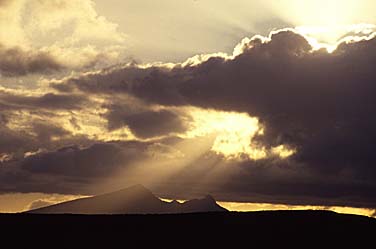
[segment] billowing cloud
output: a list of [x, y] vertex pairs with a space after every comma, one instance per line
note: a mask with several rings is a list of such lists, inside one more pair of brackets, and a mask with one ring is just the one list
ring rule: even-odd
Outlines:
[[60, 64], [55, 58], [48, 53], [44, 52], [25, 51], [20, 48], [15, 47], [13, 48], [4, 48], [0, 43], [0, 74], [3, 76], [20, 76], [35, 73], [50, 73], [58, 71], [64, 69], [64, 65]]
[[3, 1], [0, 6], [0, 24], [2, 28], [0, 32], [0, 74], [10, 77], [31, 74], [44, 74], [67, 69], [76, 70], [96, 66], [102, 66], [117, 62], [124, 56], [126, 35], [118, 31], [117, 25], [109, 21], [105, 17], [98, 15], [95, 9], [95, 4], [90, 0], [80, 1], [72, 0], [33, 1], [16, 0], [12, 1]]
[[0, 102], [4, 108], [11, 109], [19, 109], [17, 110], [24, 109], [38, 108], [49, 109], [62, 109], [66, 110], [75, 109], [80, 109], [80, 108], [86, 100], [84, 96], [74, 95], [64, 95], [51, 93], [47, 93], [40, 96], [30, 96], [19, 94], [14, 94], [0, 91]]
[[161, 136], [166, 135], [173, 133], [181, 133], [187, 130], [187, 128], [179, 115], [170, 111], [164, 110], [158, 111], [149, 111], [141, 112], [133, 114], [127, 114], [119, 115], [119, 113], [110, 113], [110, 117], [113, 119], [109, 119], [110, 126], [114, 128], [117, 127], [121, 127], [127, 125], [136, 136], [142, 138], [148, 138]]
[[[374, 104], [374, 91], [372, 62], [375, 52], [375, 39], [340, 44], [332, 54], [323, 50], [313, 51], [309, 43], [303, 36], [291, 31], [283, 31], [273, 35], [270, 41], [265, 42], [257, 38], [251, 40], [245, 46], [242, 53], [233, 59], [214, 57], [196, 66], [176, 66], [171, 69], [155, 67], [144, 69], [132, 66], [112, 71], [89, 75], [79, 79], [72, 79], [65, 83], [84, 92], [108, 94], [119, 92], [133, 95], [153, 104], [166, 105], [188, 105], [232, 111], [245, 112], [260, 118], [266, 128], [265, 134], [259, 138], [270, 145], [276, 145], [281, 142], [291, 144], [299, 149], [295, 159], [302, 162], [311, 161], [321, 165], [316, 167], [326, 170], [342, 171], [356, 163], [356, 168], [366, 166], [370, 172], [358, 171], [366, 176], [375, 175], [375, 169], [364, 164], [371, 164], [373, 145], [368, 141], [373, 131], [373, 120], [371, 116]], [[338, 154], [344, 155], [338, 162]]]
[[[152, 161], [157, 159], [170, 161], [182, 157], [179, 151], [165, 144], [157, 143], [130, 141], [128, 142], [119, 142], [95, 143], [86, 147], [71, 146], [63, 147], [55, 151], [39, 151], [35, 153], [28, 153], [24, 159], [10, 161], [1, 163], [3, 167], [0, 173], [0, 192], [24, 192], [61, 193], [68, 194], [73, 193], [77, 194], [81, 193], [90, 194], [97, 193], [93, 190], [96, 184], [100, 186], [106, 179], [111, 179], [119, 174], [123, 175], [126, 170], [134, 170], [141, 161]], [[125, 177], [121, 181], [121, 186], [128, 185], [136, 180]], [[144, 174], [140, 176], [144, 181], [148, 176]]]
[[[134, 160], [137, 155], [134, 153], [142, 151], [139, 149], [132, 153], [131, 149], [129, 151], [122, 149], [121, 145], [113, 144], [94, 144], [88, 148], [82, 149], [74, 146], [62, 148], [54, 152], [41, 153], [37, 155], [26, 158], [21, 167], [27, 171], [38, 173], [51, 173], [72, 176], [104, 176], [115, 171], [117, 167], [121, 167], [123, 165], [127, 165], [127, 162]], [[133, 147], [130, 143], [130, 148]]]

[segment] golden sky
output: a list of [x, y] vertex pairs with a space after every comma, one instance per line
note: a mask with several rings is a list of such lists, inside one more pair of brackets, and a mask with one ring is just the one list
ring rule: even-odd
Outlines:
[[[185, 1], [163, 0], [156, 2], [152, 0], [95, 0], [98, 12], [106, 16], [111, 20], [119, 24], [119, 29], [129, 35], [134, 53], [135, 58], [147, 62], [156, 60], [169, 61], [180, 61], [195, 54], [219, 52], [231, 52], [234, 44], [244, 37], [253, 34], [267, 35], [271, 30], [280, 28], [301, 26], [328, 27], [341, 30], [341, 26], [362, 23], [376, 23], [376, 18], [373, 13], [376, 3], [371, 0], [346, 0], [342, 1], [328, 0], [305, 1], [295, 0], [245, 0], [227, 1], [205, 0], [191, 0]], [[343, 31], [338, 31], [321, 37], [331, 41], [338, 39]]]
[[[197, 54], [220, 52], [230, 53], [236, 43], [244, 37], [258, 34], [267, 35], [273, 30], [288, 27], [307, 26], [316, 28], [330, 28], [330, 34], [324, 31], [325, 34], [314, 34], [321, 38], [333, 42], [343, 34], [344, 26], [362, 23], [372, 24], [376, 21], [372, 10], [376, 7], [374, 1], [367, 0], [321, 1], [309, 1], [287, 0], [277, 1], [243, 0], [229, 1], [199, 0], [185, 1], [161, 0], [157, 2], [150, 0], [84, 0], [63, 1], [59, 0], [30, 2], [25, 0], [3, 1], [3, 6], [9, 6], [2, 12], [0, 38], [1, 43], [7, 45], [20, 45], [24, 47], [37, 47], [55, 54], [62, 61], [73, 66], [83, 66], [92, 62], [94, 57], [101, 56], [104, 64], [108, 59], [115, 63], [117, 59], [133, 59], [145, 62], [163, 61], [168, 62], [179, 62]], [[68, 59], [75, 54], [75, 60]]]

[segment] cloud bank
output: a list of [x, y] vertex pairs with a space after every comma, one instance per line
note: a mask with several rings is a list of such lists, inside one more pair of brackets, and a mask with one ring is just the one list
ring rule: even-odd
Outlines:
[[[375, 103], [376, 75], [372, 67], [376, 61], [376, 40], [372, 34], [364, 38], [342, 41], [331, 54], [325, 49], [314, 49], [311, 40], [291, 28], [273, 32], [269, 38], [258, 36], [245, 40], [237, 46], [233, 55], [219, 54], [194, 57], [184, 63], [118, 66], [52, 81], [42, 93], [26, 96], [24, 92], [3, 91], [0, 97], [2, 130], [0, 144], [1, 151], [0, 186], [1, 191], [33, 191], [88, 194], [95, 192], [93, 185], [110, 181], [125, 185], [134, 181], [146, 182], [164, 196], [177, 196], [183, 192], [186, 198], [207, 192], [215, 193], [219, 199], [229, 201], [279, 202], [293, 204], [344, 205], [375, 207], [376, 163], [374, 139], [376, 135]], [[219, 136], [223, 146], [232, 145], [246, 133], [249, 144], [234, 159], [212, 149]], [[229, 130], [221, 131], [216, 124], [221, 120], [225, 122], [232, 119], [217, 119], [218, 115], [254, 118], [252, 133], [234, 124]], [[243, 151], [263, 151], [266, 155], [259, 157], [250, 157]], [[289, 148], [294, 152], [283, 158], [281, 149]]]

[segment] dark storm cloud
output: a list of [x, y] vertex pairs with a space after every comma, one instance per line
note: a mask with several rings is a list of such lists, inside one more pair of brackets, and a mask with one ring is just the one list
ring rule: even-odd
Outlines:
[[141, 152], [140, 144], [127, 144], [128, 147], [119, 145], [114, 143], [110, 144], [102, 143], [104, 144], [95, 144], [85, 149], [81, 149], [75, 146], [69, 147], [65, 147], [54, 152], [43, 153], [26, 159], [22, 164], [21, 167], [27, 171], [33, 173], [54, 174], [72, 176], [86, 176], [88, 177], [99, 176], [103, 177], [114, 172], [117, 169], [137, 158], [137, 153]]
[[77, 89], [84, 92], [88, 92], [94, 94], [119, 94], [119, 93], [136, 95], [142, 99], [151, 103], [161, 103], [170, 105], [186, 103], [180, 94], [179, 96], [176, 88], [177, 84], [182, 80], [190, 78], [190, 70], [186, 72], [180, 68], [171, 70], [159, 67], [140, 68], [136, 65], [132, 65], [124, 68], [107, 69], [103, 70], [99, 73], [95, 73], [71, 78], [65, 82], [51, 85], [55, 89], [66, 93], [73, 92]]
[[[149, 102], [167, 105], [189, 105], [226, 110], [247, 112], [252, 116], [258, 116], [266, 127], [266, 135], [259, 138], [269, 144], [288, 143], [298, 148], [297, 160], [310, 163], [309, 157], [318, 160], [316, 167], [326, 168], [363, 167], [365, 163], [372, 165], [375, 160], [371, 153], [374, 149], [372, 138], [376, 136], [375, 124], [376, 120], [371, 114], [375, 111], [376, 76], [373, 71], [373, 66], [376, 61], [376, 39], [349, 44], [343, 44], [332, 54], [322, 51], [310, 53], [311, 47], [304, 37], [290, 31], [273, 34], [270, 42], [264, 43], [257, 39], [248, 44], [249, 48], [233, 60], [216, 57], [194, 67], [177, 67], [171, 70], [163, 70], [152, 68], [145, 70], [143, 77], [140, 72], [144, 69], [131, 68], [74, 80], [69, 83], [84, 91], [111, 93], [121, 91], [132, 94]], [[364, 176], [375, 176], [376, 169], [366, 166], [369, 171]]]
[[[92, 143], [89, 139], [79, 136], [72, 136], [68, 131], [61, 127], [47, 122], [37, 121], [30, 121], [28, 125], [30, 130], [29, 132], [25, 130], [19, 129], [15, 130], [3, 125], [0, 128], [0, 153], [7, 153], [18, 159], [24, 157], [24, 153], [29, 152], [34, 152], [40, 149], [52, 150], [68, 144], [77, 143], [84, 145]], [[32, 130], [32, 134], [29, 133]]]
[[165, 110], [155, 111], [146, 111], [134, 113], [122, 113], [120, 109], [114, 108], [108, 115], [109, 124], [110, 128], [115, 129], [127, 125], [136, 136], [140, 138], [148, 138], [166, 135], [176, 132], [177, 133], [184, 132], [187, 128], [179, 115], [173, 112]]
[[1, 109], [19, 109], [17, 110], [24, 109], [42, 108], [45, 109], [56, 109], [56, 110], [60, 109], [67, 110], [76, 109], [80, 109], [81, 105], [87, 101], [86, 97], [82, 95], [64, 95], [51, 93], [47, 93], [41, 96], [16, 95], [8, 93], [4, 93], [0, 91], [0, 104], [4, 107]]
[[309, 167], [299, 165], [292, 161], [284, 161], [273, 159], [263, 159], [258, 161], [238, 163], [225, 161], [221, 156], [213, 153], [205, 153], [186, 167], [161, 183], [155, 186], [155, 191], [162, 196], [171, 199], [177, 198], [190, 199], [198, 197], [210, 192], [218, 200], [224, 201], [251, 202], [262, 202], [281, 204], [304, 205], [342, 206], [365, 207], [373, 208], [376, 207], [376, 199], [374, 195], [376, 188], [374, 184], [365, 183], [361, 181], [334, 175], [324, 175], [313, 172]]
[[25, 147], [29, 149], [31, 147], [35, 147], [31, 145], [32, 141], [32, 140], [25, 137], [21, 134], [13, 131], [6, 127], [5, 125], [1, 124], [0, 131], [0, 152], [5, 153], [10, 153], [18, 151], [21, 147]]
[[[152, 151], [158, 152], [160, 150], [150, 143], [132, 141], [128, 142], [119, 142], [95, 143], [85, 148], [81, 148], [75, 145], [61, 148], [55, 151], [42, 152], [17, 161], [11, 161], [0, 164], [0, 192], [35, 192], [52, 193], [75, 194], [79, 193], [86, 194], [96, 194], [86, 190], [91, 186], [117, 173], [134, 166], [133, 163], [139, 161], [140, 159], [145, 160], [153, 157]], [[122, 187], [127, 185], [128, 179], [124, 177]], [[166, 150], [167, 146], [163, 146], [163, 150]], [[165, 153], [171, 153], [171, 151], [165, 151]]]
[[50, 73], [58, 71], [64, 69], [65, 67], [49, 54], [45, 52], [39, 52], [25, 51], [22, 49], [17, 47], [11, 48], [6, 48], [0, 44], [0, 73], [1, 75], [10, 77], [19, 76], [36, 73]]
[[[223, 188], [227, 193], [227, 200], [230, 196], [229, 193], [238, 194], [238, 199], [243, 201], [256, 200], [258, 199], [257, 195], [262, 195], [264, 200], [275, 203], [281, 202], [291, 204], [302, 204], [307, 205], [311, 204], [320, 205], [346, 205], [362, 207], [376, 207], [376, 199], [373, 193], [376, 191], [376, 185], [372, 182], [362, 181], [346, 175], [315, 172], [314, 165], [302, 166], [298, 167], [295, 162], [286, 163], [265, 161], [256, 163], [253, 173], [250, 168], [244, 168], [233, 177], [239, 179], [239, 181], [228, 181]], [[248, 183], [244, 182], [246, 178], [250, 181]], [[247, 167], [250, 165], [243, 165]]]
[[[376, 185], [376, 158], [375, 154], [376, 124], [375, 111], [376, 113], [376, 75], [374, 69], [376, 61], [376, 39], [340, 44], [332, 54], [322, 50], [311, 52], [312, 48], [304, 37], [291, 31], [282, 31], [272, 35], [270, 41], [265, 42], [257, 38], [244, 45], [244, 51], [234, 59], [228, 60], [221, 57], [214, 57], [195, 66], [176, 66], [170, 69], [155, 66], [147, 69], [130, 66], [120, 69], [107, 70], [99, 73], [73, 78], [55, 87], [69, 91], [108, 94], [119, 93], [130, 94], [141, 99], [147, 103], [171, 106], [188, 105], [232, 111], [247, 112], [252, 116], [259, 117], [261, 122], [265, 127], [265, 135], [256, 137], [258, 141], [268, 147], [283, 144], [288, 144], [297, 149], [297, 153], [289, 159], [291, 165], [295, 165], [295, 171], [308, 176], [304, 179], [286, 178], [285, 182], [263, 181], [257, 187], [253, 186], [255, 193], [262, 191], [264, 185], [270, 186], [267, 194], [273, 195], [292, 194], [296, 191], [306, 189], [312, 196], [325, 197], [326, 191], [359, 196], [365, 201], [375, 202], [372, 196]], [[235, 192], [252, 192], [247, 184], [250, 178], [249, 174], [243, 174], [235, 181], [238, 185]], [[273, 172], [263, 171], [256, 171], [262, 176]], [[254, 162], [248, 162], [251, 168]], [[305, 170], [297, 170], [299, 166]]]

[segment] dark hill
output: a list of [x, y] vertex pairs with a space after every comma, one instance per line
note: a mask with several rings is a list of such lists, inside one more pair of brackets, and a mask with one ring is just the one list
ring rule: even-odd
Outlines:
[[224, 248], [311, 248], [373, 248], [376, 229], [376, 219], [353, 215], [345, 215], [327, 211], [270, 211], [268, 212], [251, 212], [247, 213], [223, 212], [178, 214], [134, 215], [68, 215], [28, 214], [0, 215], [0, 225], [1, 243], [7, 248], [147, 248], [203, 248], [207, 249]]
[[10, 245], [6, 248], [149, 248], [253, 248], [257, 247], [272, 248], [372, 248], [376, 231], [376, 219], [360, 216], [339, 214], [328, 211], [271, 211], [240, 213], [234, 212], [214, 212], [223, 210], [211, 196], [181, 203], [175, 201], [165, 202], [157, 198], [148, 190], [139, 184], [130, 188], [89, 198], [85, 198], [31, 211], [27, 213], [8, 215], [0, 215], [0, 232], [2, 240], [2, 245]]
[[214, 199], [210, 196], [206, 196], [205, 198], [192, 200], [181, 203], [175, 201], [171, 202], [165, 202], [154, 196], [152, 192], [141, 185], [137, 185], [114, 192], [109, 193], [92, 197], [84, 198], [66, 202], [42, 208], [29, 211], [28, 213], [43, 214], [156, 214], [179, 213], [212, 212], [223, 212], [227, 210], [218, 205]]

